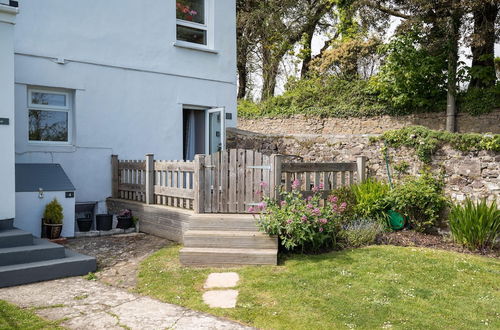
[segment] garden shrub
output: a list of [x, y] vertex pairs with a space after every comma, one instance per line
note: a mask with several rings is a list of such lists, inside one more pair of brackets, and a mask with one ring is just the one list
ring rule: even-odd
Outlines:
[[346, 247], [350, 247], [354, 248], [372, 244], [374, 243], [379, 235], [384, 232], [385, 227], [379, 221], [367, 219], [357, 219], [345, 224], [339, 234], [340, 239], [342, 240]]
[[402, 179], [390, 192], [387, 201], [393, 209], [406, 217], [410, 227], [421, 232], [426, 231], [433, 227], [437, 224], [442, 212], [449, 203], [443, 192], [444, 182], [442, 177], [436, 177], [428, 172], [422, 172], [420, 176], [408, 176]]
[[[299, 250], [302, 252], [316, 252], [325, 248], [333, 248], [337, 247], [337, 238], [342, 222], [343, 213], [347, 206], [345, 203], [339, 203], [337, 197], [331, 196], [325, 204], [321, 206], [321, 196], [315, 192], [313, 196], [306, 198], [297, 190], [295, 189], [290, 192], [282, 192], [280, 201], [267, 198], [256, 208], [250, 208], [249, 212], [260, 212], [258, 223], [261, 230], [271, 235], [277, 235], [282, 246], [287, 250]], [[319, 191], [318, 187], [313, 190]], [[298, 187], [298, 182], [294, 187]]]
[[472, 250], [479, 250], [483, 251], [494, 246], [498, 237], [500, 236], [500, 212], [495, 201], [488, 205], [485, 199], [477, 203], [467, 198], [463, 205], [454, 205], [451, 210], [449, 217], [449, 221], [450, 227], [454, 240]]
[[340, 205], [346, 205], [345, 209], [343, 213], [343, 217], [345, 220], [352, 219], [356, 214], [355, 210], [356, 202], [356, 197], [353, 191], [350, 186], [344, 186], [336, 189], [331, 192], [331, 195], [337, 197], [337, 203]]
[[387, 183], [373, 179], [367, 179], [365, 182], [351, 186], [352, 191], [355, 197], [355, 203], [354, 210], [357, 215], [363, 218], [371, 218], [385, 224], [387, 223], [387, 216], [386, 212], [389, 207], [387, 200], [390, 191], [390, 187]]
[[56, 198], [55, 197], [52, 201], [47, 204], [44, 211], [43, 218], [44, 218], [46, 223], [55, 224], [62, 224], [64, 216], [63, 212], [63, 208]]

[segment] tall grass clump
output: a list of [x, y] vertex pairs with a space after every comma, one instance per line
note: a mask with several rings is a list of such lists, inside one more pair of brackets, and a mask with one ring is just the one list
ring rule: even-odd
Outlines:
[[356, 204], [354, 208], [356, 214], [363, 218], [373, 219], [385, 224], [387, 224], [387, 211], [389, 207], [387, 200], [387, 198], [390, 192], [390, 188], [387, 183], [373, 179], [369, 179], [361, 183], [352, 186], [352, 191], [355, 197]]
[[449, 217], [450, 227], [454, 240], [459, 243], [472, 250], [479, 250], [484, 251], [494, 246], [500, 234], [500, 212], [495, 201], [488, 205], [485, 199], [477, 203], [467, 198], [463, 205], [454, 205], [451, 210]]

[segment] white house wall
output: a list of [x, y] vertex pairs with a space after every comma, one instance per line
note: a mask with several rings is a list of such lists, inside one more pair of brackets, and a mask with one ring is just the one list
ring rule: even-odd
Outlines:
[[17, 228], [30, 232], [37, 237], [41, 237], [41, 221], [45, 208], [45, 206], [55, 198], [59, 201], [63, 208], [63, 213], [64, 217], [63, 222], [63, 226], [61, 234], [64, 237], [73, 237], [75, 230], [75, 199], [71, 198], [65, 198], [65, 192], [49, 192], [45, 191], [43, 199], [39, 199], [38, 192], [16, 192], [16, 198], [17, 202], [16, 207], [16, 218], [14, 224]]
[[15, 217], [15, 172], [14, 149], [14, 49], [14, 26], [16, 9], [3, 5], [3, 0], [0, 4], [0, 118], [6, 118], [10, 121], [8, 125], [0, 125], [0, 220], [5, 219], [10, 219]]
[[[15, 41], [16, 162], [60, 163], [77, 189], [77, 201], [100, 201], [100, 212], [104, 209], [104, 199], [111, 195], [110, 156], [117, 153], [121, 159], [143, 159], [146, 153], [154, 153], [156, 159], [181, 159], [183, 155], [182, 116], [182, 104], [212, 107], [224, 107], [234, 118], [227, 121], [227, 126], [236, 126], [235, 7], [234, 0], [215, 0], [214, 48], [217, 53], [180, 48], [173, 45], [175, 41], [175, 1], [127, 1], [115, 0], [99, 1], [25, 0], [20, 2], [20, 12]], [[27, 90], [30, 86], [64, 88], [74, 92], [73, 139], [71, 146], [41, 146], [28, 143], [28, 123]], [[57, 58], [64, 59], [65, 64], [55, 64]]]

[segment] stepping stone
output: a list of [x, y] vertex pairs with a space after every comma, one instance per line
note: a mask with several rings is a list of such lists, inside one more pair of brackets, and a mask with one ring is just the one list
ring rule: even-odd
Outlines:
[[203, 301], [212, 308], [235, 308], [237, 300], [238, 294], [238, 290], [215, 290], [213, 291], [209, 291], [203, 294]]
[[236, 286], [239, 280], [239, 276], [237, 273], [233, 272], [228, 272], [224, 273], [210, 273], [204, 285], [205, 290], [206, 289], [213, 288], [231, 288]]

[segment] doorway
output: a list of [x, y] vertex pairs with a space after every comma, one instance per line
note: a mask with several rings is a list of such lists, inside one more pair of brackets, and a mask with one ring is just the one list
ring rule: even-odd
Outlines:
[[224, 108], [212, 108], [208, 109], [204, 108], [188, 107], [183, 107], [183, 152], [184, 160], [193, 160], [196, 154], [211, 154], [221, 150], [225, 149], [225, 113]]

